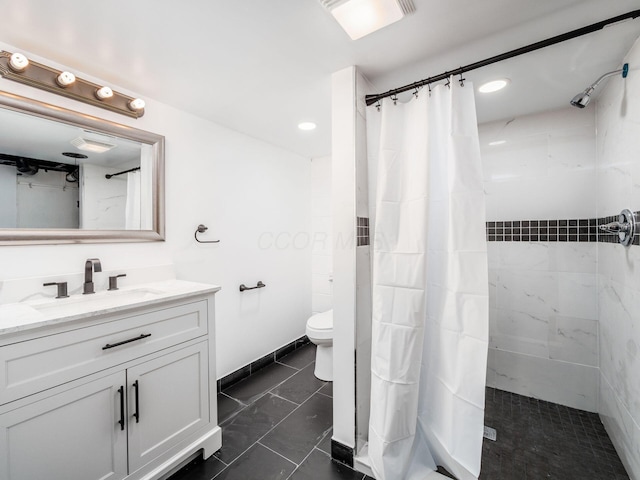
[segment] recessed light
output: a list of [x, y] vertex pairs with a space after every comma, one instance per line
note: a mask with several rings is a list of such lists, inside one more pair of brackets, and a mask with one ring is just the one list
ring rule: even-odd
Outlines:
[[506, 140], [496, 140], [498, 141], [493, 141], [488, 144], [490, 146], [494, 146], [501, 145], [506, 143]]
[[498, 91], [504, 88], [510, 84], [510, 80], [505, 78], [499, 79], [488, 82], [482, 85], [477, 90], [482, 93], [490, 93]]
[[313, 130], [316, 128], [316, 124], [312, 122], [302, 122], [298, 124], [298, 128], [301, 130], [308, 131]]

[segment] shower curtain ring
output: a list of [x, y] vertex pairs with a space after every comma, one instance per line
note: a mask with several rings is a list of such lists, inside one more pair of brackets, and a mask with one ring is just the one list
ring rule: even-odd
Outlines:
[[394, 94], [391, 98], [392, 102], [393, 100], [394, 105], [397, 105], [397, 101], [398, 99], [397, 95]]
[[467, 79], [463, 78], [463, 75], [464, 71], [461, 66], [460, 69], [460, 74], [459, 72], [460, 77], [459, 81], [461, 86], [464, 87], [464, 81]]
[[413, 93], [413, 94], [417, 100], [418, 97], [418, 90], [419, 90], [417, 86], [415, 90]]
[[381, 104], [379, 100], [378, 101], [375, 106], [375, 107], [379, 113], [381, 110]]
[[450, 77], [448, 77], [446, 81], [446, 82], [445, 86], [448, 87], [450, 87]]

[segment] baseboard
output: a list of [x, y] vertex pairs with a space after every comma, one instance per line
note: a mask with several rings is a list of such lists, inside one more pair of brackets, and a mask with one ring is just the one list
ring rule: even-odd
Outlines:
[[305, 335], [252, 362], [229, 374], [223, 377], [217, 381], [217, 391], [220, 392], [225, 389], [246, 378], [278, 360], [290, 353], [310, 343], [309, 338]]
[[354, 452], [353, 448], [347, 446], [337, 441], [332, 439], [331, 442], [331, 455], [332, 459], [343, 464], [347, 465], [352, 468], [354, 464]]

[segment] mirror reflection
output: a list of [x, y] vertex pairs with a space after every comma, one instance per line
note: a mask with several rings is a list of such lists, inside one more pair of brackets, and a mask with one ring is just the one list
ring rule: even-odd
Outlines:
[[0, 189], [0, 228], [16, 229], [25, 228], [106, 230], [151, 230], [153, 226], [153, 190], [152, 186], [153, 150], [152, 145], [19, 112], [0, 108]]

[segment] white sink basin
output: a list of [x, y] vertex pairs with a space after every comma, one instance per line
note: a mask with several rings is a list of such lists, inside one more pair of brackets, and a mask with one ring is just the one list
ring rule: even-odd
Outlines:
[[32, 308], [46, 315], [51, 315], [58, 312], [76, 311], [78, 310], [87, 311], [100, 310], [111, 307], [115, 307], [154, 299], [163, 294], [164, 292], [147, 288], [135, 288], [137, 289], [110, 291], [84, 295], [75, 295], [68, 298], [51, 300], [44, 302], [35, 302], [30, 305]]

